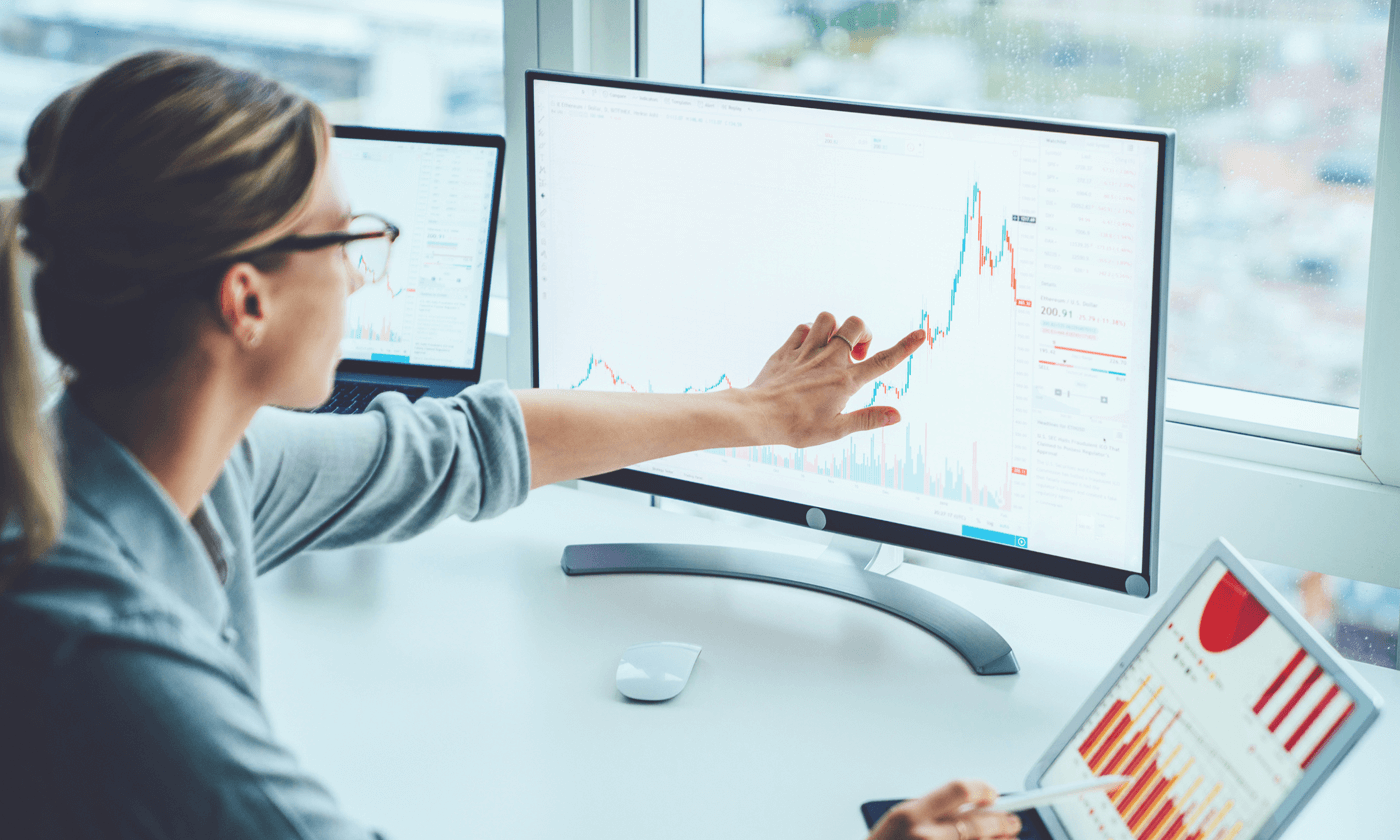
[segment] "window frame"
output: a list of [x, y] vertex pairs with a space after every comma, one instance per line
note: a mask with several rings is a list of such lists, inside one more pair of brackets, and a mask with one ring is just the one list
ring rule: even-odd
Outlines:
[[[1359, 409], [1177, 380], [1168, 380], [1161, 508], [1162, 545], [1191, 552], [1225, 535], [1247, 555], [1285, 565], [1400, 588], [1400, 440], [1400, 237], [1372, 236]], [[692, 84], [703, 82], [703, 0], [504, 0], [508, 144], [524, 149], [524, 71], [535, 68], [621, 75]], [[1400, 33], [1393, 1], [1388, 31], [1373, 231], [1400, 228]], [[515, 387], [530, 387], [532, 367], [529, 310], [529, 255], [526, 237], [511, 237], [508, 266], [510, 305], [509, 372]], [[507, 187], [518, 194], [527, 182], [523, 154], [508, 157]], [[528, 229], [527, 204], [523, 196], [509, 203], [509, 225], [516, 230]]]

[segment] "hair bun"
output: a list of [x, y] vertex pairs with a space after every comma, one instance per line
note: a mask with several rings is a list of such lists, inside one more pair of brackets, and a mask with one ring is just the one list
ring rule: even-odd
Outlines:
[[20, 213], [19, 220], [24, 229], [24, 234], [20, 241], [22, 247], [41, 264], [51, 263], [54, 259], [56, 250], [51, 231], [49, 205], [43, 194], [31, 189], [27, 190], [20, 203]]
[[200, 325], [216, 308], [221, 269], [208, 259], [276, 225], [308, 200], [326, 145], [324, 116], [308, 100], [253, 72], [231, 68], [207, 57], [156, 50], [127, 58], [63, 93], [41, 111], [30, 128], [18, 177], [26, 190], [19, 218], [25, 229], [23, 245], [38, 261], [31, 288], [42, 334], [53, 353], [82, 379], [122, 388], [154, 377], [188, 351]]

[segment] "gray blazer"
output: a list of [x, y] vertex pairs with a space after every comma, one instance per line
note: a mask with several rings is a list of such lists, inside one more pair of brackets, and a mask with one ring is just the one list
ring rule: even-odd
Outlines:
[[188, 521], [144, 468], [64, 396], [55, 408], [55, 425], [65, 458], [67, 513], [61, 541], [0, 597], [0, 836], [29, 838], [364, 838], [372, 835], [343, 816], [330, 796], [273, 736], [260, 698], [253, 578], [305, 550], [408, 539], [453, 514], [469, 519], [495, 516], [525, 499], [531, 476], [524, 424], [517, 400], [502, 383], [470, 387], [454, 398], [410, 403], [397, 392], [381, 395], [359, 416], [311, 415], [270, 408], [260, 410], [196, 515]]

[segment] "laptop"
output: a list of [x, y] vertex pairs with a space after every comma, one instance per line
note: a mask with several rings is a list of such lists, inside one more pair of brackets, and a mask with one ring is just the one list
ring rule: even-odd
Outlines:
[[[1212, 544], [1027, 775], [1027, 789], [1061, 785], [1109, 775], [1130, 775], [1133, 780], [1111, 791], [1086, 793], [1057, 805], [1021, 812], [1024, 838], [1051, 840], [1266, 840], [1277, 838], [1379, 715], [1381, 699], [1225, 540]], [[867, 803], [861, 808], [870, 827], [899, 800]]]
[[384, 281], [363, 288], [348, 299], [346, 327], [333, 395], [316, 413], [360, 413], [377, 394], [391, 390], [403, 393], [410, 399], [451, 396], [480, 380], [504, 162], [505, 138], [493, 135], [336, 126], [331, 146], [353, 213], [373, 213], [399, 227]]

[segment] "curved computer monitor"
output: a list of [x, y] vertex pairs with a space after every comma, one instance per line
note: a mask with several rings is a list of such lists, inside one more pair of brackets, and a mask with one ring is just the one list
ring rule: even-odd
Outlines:
[[756, 447], [699, 452], [657, 460], [593, 479], [603, 483], [799, 524], [1146, 596], [1155, 589], [1164, 384], [1165, 290], [1174, 132], [827, 100], [532, 71], [527, 80], [535, 382], [538, 387], [695, 393], [746, 385], [793, 328], [822, 310], [863, 317], [881, 347], [922, 325], [930, 338], [907, 362], [861, 391], [849, 408], [885, 403], [900, 408], [901, 424], [813, 448]]

